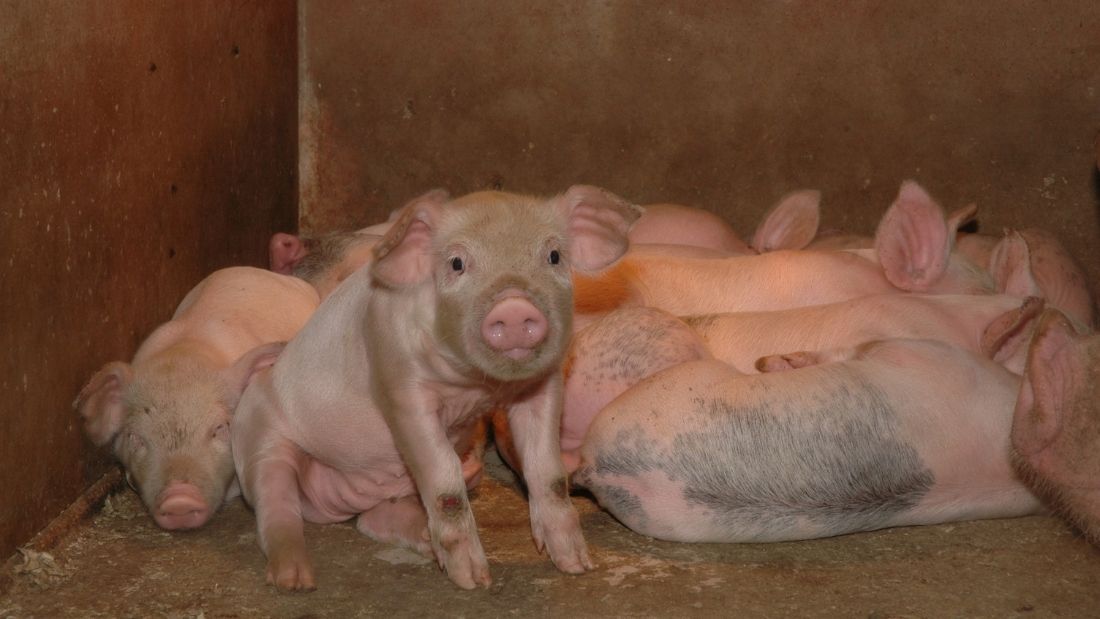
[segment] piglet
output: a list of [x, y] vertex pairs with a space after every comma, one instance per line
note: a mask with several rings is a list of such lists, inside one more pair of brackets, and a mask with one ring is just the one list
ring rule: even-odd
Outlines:
[[188, 529], [203, 526], [224, 502], [238, 493], [230, 449], [229, 429], [234, 408], [252, 373], [272, 363], [285, 342], [303, 326], [319, 302], [314, 289], [299, 279], [249, 267], [232, 267], [210, 274], [185, 297], [170, 321], [157, 328], [141, 345], [130, 364], [120, 361], [108, 363], [87, 382], [74, 402], [91, 440], [98, 446], [109, 445], [158, 525], [166, 529]]
[[1024, 379], [1016, 402], [1012, 433], [1015, 465], [1053, 509], [1079, 528], [1092, 543], [1100, 546], [1100, 335], [1080, 335], [1071, 320], [1056, 310], [1048, 310], [1043, 316], [1037, 333], [1031, 344]]
[[524, 466], [534, 540], [563, 572], [578, 573], [592, 567], [561, 465], [558, 438], [562, 392], [561, 360], [571, 333], [572, 272], [604, 269], [626, 251], [628, 229], [640, 209], [595, 187], [576, 186], [549, 201], [499, 192], [480, 192], [451, 201], [444, 191], [432, 191], [408, 203], [375, 247], [371, 265], [353, 272], [327, 299], [269, 372], [264, 372], [245, 390], [232, 439], [234, 459], [246, 500], [255, 508], [259, 541], [268, 558], [267, 579], [282, 589], [313, 589], [315, 580], [303, 533], [303, 520], [324, 523], [356, 518], [358, 530], [377, 540], [405, 545], [436, 558], [453, 582], [465, 589], [492, 582], [465, 490], [476, 482], [480, 463], [470, 456], [478, 423], [495, 408], [504, 407]]
[[643, 380], [610, 403], [594, 420], [581, 448], [581, 465], [573, 480], [593, 493], [601, 505], [634, 531], [660, 539], [695, 542], [760, 542], [815, 538], [890, 527], [1031, 514], [1041, 509], [1037, 500], [1015, 474], [1009, 458], [1010, 417], [1020, 379], [992, 362], [943, 343], [921, 340], [887, 340], [849, 349], [798, 353], [796, 369], [747, 376], [716, 360], [682, 362]]

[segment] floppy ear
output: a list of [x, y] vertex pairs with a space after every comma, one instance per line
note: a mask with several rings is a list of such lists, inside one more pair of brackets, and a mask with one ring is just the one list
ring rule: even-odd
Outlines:
[[286, 345], [286, 342], [274, 342], [258, 346], [247, 352], [232, 365], [221, 372], [227, 390], [226, 395], [226, 401], [231, 412], [235, 409], [240, 398], [251, 379], [256, 373], [273, 365]]
[[1035, 454], [1050, 445], [1062, 430], [1065, 415], [1078, 396], [1086, 390], [1088, 385], [1085, 356], [1078, 344], [1078, 333], [1062, 313], [1056, 310], [1046, 310], [1029, 349], [1027, 363], [1014, 415], [1012, 438], [1013, 446], [1023, 455]]
[[629, 244], [627, 234], [630, 228], [643, 212], [642, 208], [598, 187], [583, 185], [574, 185], [563, 194], [552, 199], [549, 204], [560, 211], [568, 223], [572, 268], [584, 272], [594, 272], [609, 266], [625, 253]]
[[954, 229], [948, 234], [947, 223], [941, 208], [924, 189], [912, 180], [903, 182], [896, 199], [884, 215], [877, 229], [874, 244], [875, 249], [887, 279], [895, 286], [903, 290], [914, 291], [924, 291], [940, 279], [945, 271], [954, 236]]
[[440, 209], [449, 199], [449, 194], [441, 189], [435, 189], [415, 198], [404, 206], [393, 219], [393, 225], [373, 248], [373, 260], [370, 268], [372, 279], [388, 287], [402, 287], [419, 283], [431, 276], [431, 241], [434, 227]]
[[787, 249], [793, 250], [805, 248], [815, 237], [819, 228], [820, 211], [819, 207], [821, 195], [818, 190], [801, 190], [786, 195], [771, 209], [754, 233], [752, 246], [758, 253]]
[[81, 390], [73, 403], [73, 407], [83, 419], [85, 432], [95, 445], [102, 446], [110, 442], [119, 431], [125, 416], [125, 408], [122, 398], [122, 392], [132, 379], [132, 367], [126, 362], [112, 362], [103, 366], [87, 383]]

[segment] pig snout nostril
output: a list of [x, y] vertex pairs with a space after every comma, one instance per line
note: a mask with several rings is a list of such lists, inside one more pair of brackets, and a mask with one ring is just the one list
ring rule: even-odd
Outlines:
[[495, 304], [482, 323], [482, 336], [486, 343], [492, 348], [513, 359], [523, 359], [530, 355], [533, 351], [545, 338], [547, 330], [547, 320], [539, 310], [527, 299], [516, 297], [508, 297]]
[[191, 484], [174, 484], [166, 488], [158, 498], [154, 513], [154, 518], [158, 525], [165, 529], [171, 530], [196, 528], [205, 524], [211, 514], [211, 510], [198, 488]]

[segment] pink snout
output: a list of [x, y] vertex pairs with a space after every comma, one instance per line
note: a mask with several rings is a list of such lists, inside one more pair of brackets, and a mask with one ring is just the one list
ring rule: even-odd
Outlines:
[[546, 337], [548, 328], [547, 319], [531, 302], [523, 297], [508, 295], [496, 303], [482, 322], [481, 331], [483, 339], [491, 348], [500, 352], [510, 358], [518, 360], [529, 356], [533, 351]]
[[205, 524], [211, 514], [211, 510], [197, 487], [192, 484], [180, 482], [173, 482], [158, 496], [154, 513], [154, 519], [160, 527], [168, 530], [197, 528]]

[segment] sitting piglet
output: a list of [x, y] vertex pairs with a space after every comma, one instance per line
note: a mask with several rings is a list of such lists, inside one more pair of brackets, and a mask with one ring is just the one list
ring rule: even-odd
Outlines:
[[170, 321], [157, 328], [141, 345], [131, 363], [109, 362], [88, 381], [74, 402], [90, 439], [98, 446], [109, 444], [158, 525], [166, 529], [189, 529], [204, 525], [225, 500], [238, 494], [228, 436], [233, 409], [255, 369], [271, 364], [281, 348], [306, 322], [319, 303], [315, 289], [299, 279], [249, 267], [231, 267], [214, 272], [197, 285], [182, 301]]
[[232, 438], [234, 459], [245, 499], [255, 508], [260, 545], [268, 557], [267, 580], [284, 589], [313, 589], [315, 579], [303, 536], [303, 519], [324, 524], [356, 517], [358, 530], [378, 541], [403, 544], [436, 558], [459, 587], [489, 586], [491, 579], [466, 492], [480, 473], [480, 462], [468, 457], [479, 421], [498, 406], [506, 408], [516, 447], [523, 460], [534, 538], [563, 572], [581, 573], [591, 565], [558, 453], [562, 394], [561, 360], [571, 334], [572, 270], [594, 271], [612, 264], [627, 248], [627, 231], [641, 210], [595, 187], [576, 186], [557, 198], [543, 200], [497, 192], [474, 193], [452, 201], [439, 189], [407, 203], [376, 247], [369, 267], [355, 271], [327, 298], [297, 338], [290, 342], [272, 369], [257, 376], [242, 397]]

